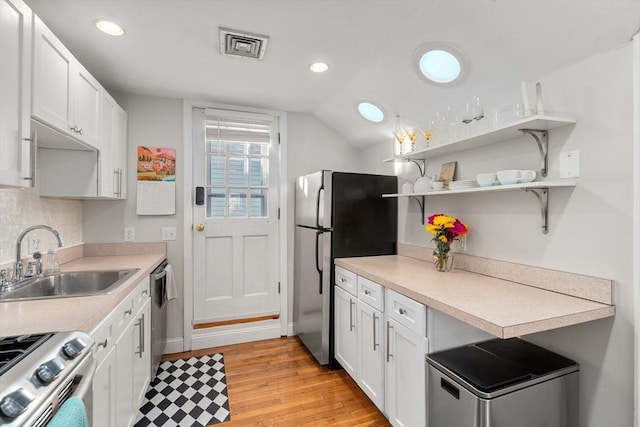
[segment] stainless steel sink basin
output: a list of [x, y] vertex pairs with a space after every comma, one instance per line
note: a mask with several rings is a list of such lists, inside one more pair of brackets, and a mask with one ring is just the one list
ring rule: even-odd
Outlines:
[[0, 293], [0, 301], [7, 301], [33, 299], [68, 297], [108, 294], [138, 271], [138, 269], [122, 270], [87, 271], [75, 272], [64, 272], [57, 275], [36, 279], [32, 279], [19, 284], [16, 288]]

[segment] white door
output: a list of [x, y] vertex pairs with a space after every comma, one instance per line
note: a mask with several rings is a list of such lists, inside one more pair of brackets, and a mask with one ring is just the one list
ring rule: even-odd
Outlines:
[[260, 114], [211, 109], [194, 109], [193, 164], [193, 186], [204, 188], [203, 204], [194, 204], [193, 214], [194, 222], [194, 286], [193, 325], [215, 326], [224, 321], [232, 322], [277, 318], [280, 312], [278, 238], [278, 117]]

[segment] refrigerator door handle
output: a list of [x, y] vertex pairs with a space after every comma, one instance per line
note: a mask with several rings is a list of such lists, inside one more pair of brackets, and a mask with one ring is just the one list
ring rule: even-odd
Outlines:
[[318, 190], [316, 201], [316, 227], [319, 228], [323, 228], [325, 224], [320, 224], [320, 206], [321, 196], [324, 191], [324, 184], [322, 184]]
[[319, 260], [319, 239], [320, 235], [324, 232], [320, 231], [317, 231], [315, 237], [315, 261], [316, 269], [319, 274], [319, 294], [323, 294], [323, 271], [320, 265]]

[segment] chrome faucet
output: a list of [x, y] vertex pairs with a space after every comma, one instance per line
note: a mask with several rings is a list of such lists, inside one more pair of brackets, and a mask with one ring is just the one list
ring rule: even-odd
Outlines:
[[14, 267], [13, 283], [16, 283], [22, 279], [21, 247], [22, 241], [26, 234], [34, 230], [38, 229], [42, 229], [47, 230], [54, 234], [58, 242], [58, 247], [62, 247], [64, 244], [62, 239], [58, 231], [51, 227], [46, 225], [35, 225], [27, 228], [21, 232], [17, 239], [16, 244], [16, 257]]

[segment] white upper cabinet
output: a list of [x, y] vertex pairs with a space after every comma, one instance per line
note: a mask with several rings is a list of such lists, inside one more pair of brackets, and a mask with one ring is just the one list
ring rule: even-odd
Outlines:
[[32, 185], [33, 179], [31, 160], [34, 148], [30, 139], [30, 123], [29, 118], [31, 105], [30, 101], [31, 59], [31, 28], [32, 14], [30, 9], [20, 0], [0, 0], [0, 51], [2, 55], [2, 63], [0, 70], [0, 186], [28, 187]]
[[122, 199], [126, 197], [124, 176], [126, 147], [126, 132], [127, 116], [125, 111], [120, 108], [113, 98], [108, 93], [103, 92], [101, 112], [102, 117], [99, 144], [100, 144], [99, 163], [99, 179], [98, 196], [106, 198], [115, 198]]
[[70, 52], [39, 18], [34, 16], [33, 95], [32, 117], [94, 148], [98, 148], [98, 135], [100, 127], [101, 86], [73, 56]]

